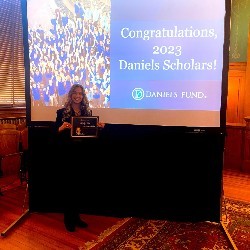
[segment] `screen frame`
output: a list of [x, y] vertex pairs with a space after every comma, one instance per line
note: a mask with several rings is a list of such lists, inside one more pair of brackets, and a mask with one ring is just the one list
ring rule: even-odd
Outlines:
[[[178, 130], [183, 131], [183, 127], [188, 131], [204, 131], [202, 132], [211, 131], [215, 131], [221, 133], [221, 132], [225, 133], [226, 125], [226, 108], [227, 104], [228, 84], [229, 55], [230, 39], [230, 29], [231, 7], [231, 0], [225, 0], [225, 6], [224, 29], [223, 59], [222, 80], [221, 100], [220, 117], [220, 125], [214, 127], [198, 126], [176, 126], [160, 124], [161, 125], [149, 124], [149, 126], [164, 126], [167, 128]], [[50, 120], [47, 121], [32, 120], [31, 113], [31, 108], [30, 85], [30, 63], [29, 54], [28, 31], [27, 6], [27, 0], [21, 0], [22, 13], [23, 31], [24, 58], [25, 74], [25, 82], [26, 104], [26, 118], [28, 126], [48, 126], [54, 122]], [[101, 121], [100, 114], [93, 109], [92, 111], [94, 116], [99, 116]], [[124, 124], [122, 123], [116, 123], [119, 124]], [[138, 125], [136, 124], [130, 124], [133, 125]]]

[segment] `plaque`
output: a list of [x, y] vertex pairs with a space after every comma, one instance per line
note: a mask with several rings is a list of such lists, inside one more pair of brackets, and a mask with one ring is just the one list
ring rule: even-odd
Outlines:
[[99, 117], [97, 116], [74, 116], [76, 117], [72, 117], [71, 124], [72, 125], [71, 132], [71, 137], [77, 138], [92, 137], [97, 137], [98, 133], [98, 125]]

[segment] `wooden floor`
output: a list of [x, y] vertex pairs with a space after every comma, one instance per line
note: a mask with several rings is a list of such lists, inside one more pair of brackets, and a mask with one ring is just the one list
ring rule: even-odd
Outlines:
[[[0, 196], [0, 232], [4, 232], [4, 236], [0, 236], [0, 250], [42, 250], [63, 249], [68, 250], [79, 249], [84, 250], [84, 243], [98, 240], [99, 235], [103, 236], [110, 233], [110, 228], [114, 228], [125, 221], [121, 218], [117, 218], [101, 216], [85, 215], [81, 215], [83, 220], [84, 220], [90, 225], [85, 229], [77, 229], [75, 233], [70, 233], [65, 230], [63, 222], [63, 215], [59, 213], [34, 213], [25, 215], [19, 223], [15, 224], [14, 227], [8, 230], [8, 226], [15, 222], [28, 207], [27, 200], [24, 201], [26, 186], [24, 183], [22, 186], [18, 185], [10, 190], [4, 190], [4, 196]], [[244, 174], [228, 170], [224, 170], [223, 179], [223, 189], [224, 197], [243, 201], [250, 202], [250, 174]], [[17, 193], [19, 194], [17, 198]]]

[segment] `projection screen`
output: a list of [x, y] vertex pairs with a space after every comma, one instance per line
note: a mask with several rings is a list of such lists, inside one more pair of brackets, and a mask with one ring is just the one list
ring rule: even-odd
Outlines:
[[138, 0], [26, 0], [28, 39], [29, 77], [28, 85], [30, 118], [31, 122], [36, 121], [55, 121], [56, 110], [62, 107], [66, 99], [70, 87], [75, 83], [83, 84], [94, 116], [98, 114], [100, 122], [116, 124], [155, 125], [197, 127], [221, 127], [221, 113], [225, 109], [223, 99], [224, 92], [223, 88], [227, 83], [223, 76], [223, 71], [229, 62], [225, 58], [225, 27], [226, 5], [225, 1], [211, 0], [156, 0], [152, 1]]

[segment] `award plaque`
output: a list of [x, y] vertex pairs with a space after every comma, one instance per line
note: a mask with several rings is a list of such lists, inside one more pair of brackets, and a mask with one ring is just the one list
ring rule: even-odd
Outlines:
[[71, 124], [72, 125], [71, 132], [71, 137], [77, 138], [92, 137], [97, 137], [98, 133], [98, 125], [99, 117], [97, 116], [74, 116], [76, 117], [72, 117]]

